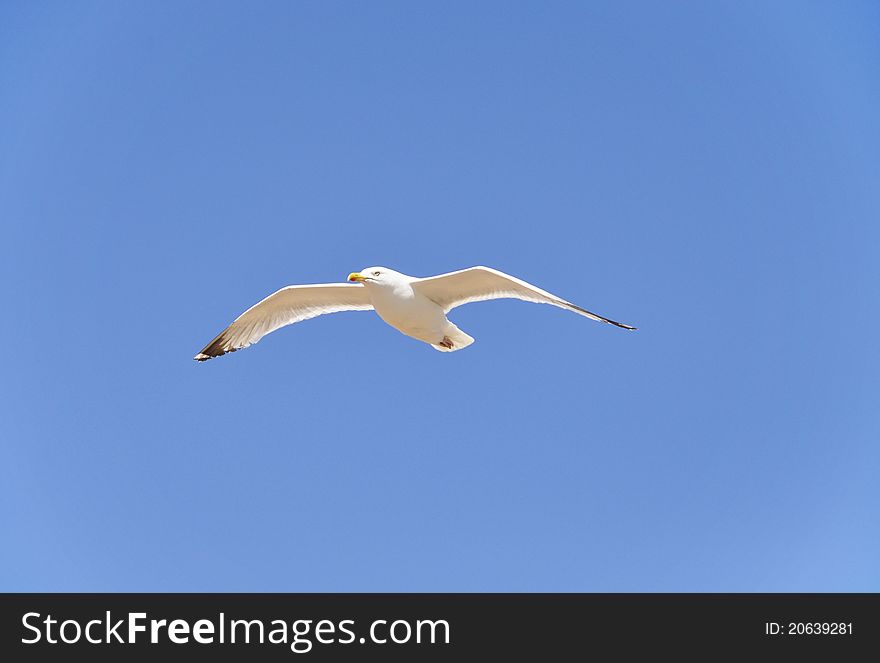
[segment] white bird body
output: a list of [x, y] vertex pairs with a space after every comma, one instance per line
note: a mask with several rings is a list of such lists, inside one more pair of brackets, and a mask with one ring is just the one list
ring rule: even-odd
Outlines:
[[366, 284], [374, 310], [386, 323], [411, 337], [428, 342], [440, 339], [448, 322], [442, 309], [422, 294], [416, 292], [408, 282], [403, 282], [390, 288]]
[[[414, 278], [387, 269], [382, 273], [387, 276], [387, 283], [379, 283], [368, 279], [363, 281], [374, 309], [381, 319], [405, 335], [430, 344], [447, 351], [452, 350], [443, 345], [443, 340], [460, 334], [460, 330], [448, 320], [444, 311], [439, 305], [413, 287]], [[457, 349], [465, 346], [463, 342]]]
[[500, 298], [513, 298], [565, 308], [590, 318], [631, 330], [636, 328], [597, 315], [514, 277], [487, 267], [475, 267], [432, 277], [416, 278], [382, 267], [372, 267], [349, 275], [349, 283], [289, 286], [278, 291], [247, 310], [200, 352], [194, 359], [202, 361], [249, 346], [278, 328], [323, 314], [347, 310], [374, 310], [384, 322], [406, 335], [429, 344], [439, 351], [448, 352], [459, 350], [473, 343], [474, 339], [447, 319], [447, 311], [465, 303]]

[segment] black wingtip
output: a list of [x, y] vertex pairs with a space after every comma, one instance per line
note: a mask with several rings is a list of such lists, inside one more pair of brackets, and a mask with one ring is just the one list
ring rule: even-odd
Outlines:
[[595, 320], [601, 321], [618, 327], [630, 331], [634, 331], [638, 329], [633, 326], [622, 323], [616, 321], [597, 314], [565, 301], [565, 305], [583, 313]]
[[202, 362], [218, 357], [231, 352], [235, 352], [238, 348], [230, 348], [226, 347], [228, 339], [227, 334], [228, 330], [224, 330], [193, 358], [195, 361]]
[[210, 347], [208, 347], [192, 358], [196, 361], [202, 362], [225, 355], [229, 353], [236, 352], [239, 348], [232, 348], [224, 350], [216, 350]]
[[601, 320], [606, 323], [610, 324], [629, 331], [634, 331], [638, 329], [633, 326], [622, 323], [606, 318], [602, 316], [596, 316]]

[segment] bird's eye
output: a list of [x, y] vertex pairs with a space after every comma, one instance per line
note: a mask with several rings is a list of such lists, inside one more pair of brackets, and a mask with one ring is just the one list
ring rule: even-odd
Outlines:
[[374, 276], [378, 276], [382, 273], [379, 271], [374, 271], [373, 274]]

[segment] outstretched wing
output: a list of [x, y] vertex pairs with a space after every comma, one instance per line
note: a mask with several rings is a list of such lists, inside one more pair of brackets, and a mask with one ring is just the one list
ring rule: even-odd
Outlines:
[[439, 305], [447, 312], [451, 309], [471, 302], [502, 298], [513, 298], [531, 302], [548, 304], [571, 310], [594, 320], [611, 324], [631, 331], [637, 328], [601, 316], [586, 310], [522, 280], [491, 268], [480, 266], [467, 269], [415, 280], [412, 284], [413, 288]]
[[193, 358], [198, 361], [204, 361], [254, 344], [267, 334], [285, 326], [325, 314], [350, 310], [369, 310], [373, 308], [365, 287], [360, 284], [330, 284], [299, 285], [282, 288], [250, 308], [242, 314]]

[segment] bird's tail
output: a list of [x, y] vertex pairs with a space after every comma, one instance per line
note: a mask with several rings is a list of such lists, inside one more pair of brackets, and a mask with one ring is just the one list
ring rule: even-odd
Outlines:
[[438, 343], [431, 345], [437, 350], [443, 352], [453, 352], [464, 348], [475, 342], [475, 339], [459, 329], [455, 325], [450, 324], [444, 335], [443, 339]]

